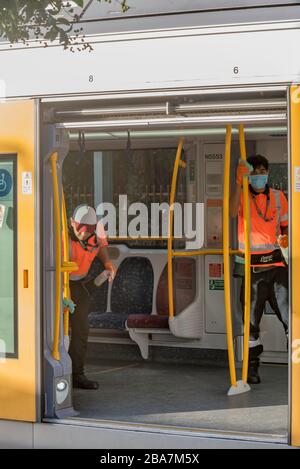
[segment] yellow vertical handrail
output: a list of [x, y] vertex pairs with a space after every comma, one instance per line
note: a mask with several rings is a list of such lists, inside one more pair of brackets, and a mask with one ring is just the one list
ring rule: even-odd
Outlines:
[[237, 386], [236, 366], [235, 361], [232, 319], [231, 302], [231, 283], [230, 260], [230, 215], [229, 211], [230, 189], [230, 178], [231, 156], [232, 126], [228, 125], [226, 129], [225, 159], [224, 166], [224, 180], [223, 215], [223, 245], [224, 267], [224, 291], [225, 303], [226, 325], [228, 352], [231, 386], [236, 388]]
[[[64, 250], [63, 255], [64, 263], [69, 263], [69, 239], [68, 232], [67, 217], [65, 200], [64, 191], [62, 191], [62, 222], [63, 236]], [[69, 281], [69, 276], [70, 276], [69, 272], [64, 272], [64, 296], [67, 300], [71, 300]], [[69, 316], [70, 314], [68, 309], [65, 309], [64, 314], [64, 335], [66, 338], [69, 334]]]
[[54, 331], [53, 346], [52, 355], [55, 360], [60, 360], [59, 348], [60, 328], [61, 304], [61, 231], [60, 208], [59, 188], [57, 170], [57, 162], [58, 156], [57, 151], [50, 156], [52, 172], [53, 189], [54, 205], [54, 222], [56, 250], [55, 260], [56, 266], [55, 285], [56, 289], [55, 300]]
[[[245, 176], [243, 180], [244, 222], [245, 252], [245, 296], [244, 319], [244, 330], [243, 363], [242, 379], [245, 384], [248, 377], [249, 355], [250, 322], [250, 313], [251, 291], [251, 257], [250, 234], [250, 206], [249, 191], [248, 176]], [[239, 128], [240, 146], [241, 157], [243, 161], [247, 161], [245, 137], [244, 126], [240, 124]]]
[[[56, 244], [55, 265], [55, 300], [54, 323], [54, 333], [52, 355], [54, 359], [58, 361], [60, 360], [59, 347], [60, 334], [61, 316], [61, 307], [62, 303], [61, 299], [62, 287], [61, 274], [68, 274], [74, 271], [78, 270], [78, 264], [69, 261], [65, 256], [68, 256], [68, 239], [63, 238], [66, 247], [64, 249], [64, 262], [62, 262], [62, 223], [64, 227], [63, 234], [67, 237], [67, 227], [64, 200], [63, 201], [63, 214], [61, 214], [61, 210], [59, 192], [59, 184], [57, 170], [57, 164], [58, 156], [57, 151], [50, 156], [50, 160], [52, 172], [53, 192], [54, 214], [55, 246]], [[67, 292], [70, 298], [69, 283], [64, 282], [64, 294]], [[63, 221], [61, 223], [61, 216]]]
[[184, 138], [181, 138], [179, 142], [175, 162], [173, 172], [171, 189], [170, 200], [169, 226], [168, 239], [168, 286], [169, 308], [169, 316], [171, 319], [174, 318], [174, 306], [173, 271], [173, 233], [174, 211], [174, 205], [176, 194], [177, 183], [179, 167], [185, 167], [185, 162], [181, 160], [182, 150], [183, 150]]

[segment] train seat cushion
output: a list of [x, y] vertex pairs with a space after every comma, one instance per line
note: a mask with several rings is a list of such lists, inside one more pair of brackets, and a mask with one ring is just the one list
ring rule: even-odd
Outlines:
[[153, 315], [149, 315], [133, 314], [128, 316], [127, 323], [127, 328], [131, 329], [135, 328], [146, 329], [169, 329], [169, 316]]
[[148, 258], [136, 257], [129, 257], [124, 260], [118, 269], [117, 274], [112, 286], [111, 299], [111, 310], [113, 313], [132, 314], [151, 314], [152, 310], [154, 279], [154, 273], [151, 263]]

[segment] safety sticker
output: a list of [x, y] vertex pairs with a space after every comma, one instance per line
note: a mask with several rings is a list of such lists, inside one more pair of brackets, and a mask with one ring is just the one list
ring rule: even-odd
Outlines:
[[224, 291], [224, 280], [209, 280], [209, 290], [212, 291]]
[[295, 167], [295, 192], [300, 192], [300, 167], [298, 166], [299, 167]]
[[6, 207], [4, 205], [0, 205], [0, 230], [3, 227], [5, 214]]
[[25, 195], [32, 195], [32, 173], [30, 172], [23, 172], [22, 175], [22, 194]]
[[220, 263], [210, 263], [209, 266], [209, 277], [215, 278], [218, 279], [222, 278], [222, 264]]

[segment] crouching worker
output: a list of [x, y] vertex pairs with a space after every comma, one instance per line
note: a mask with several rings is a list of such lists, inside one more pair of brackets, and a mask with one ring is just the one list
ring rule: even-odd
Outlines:
[[[251, 271], [251, 317], [249, 363], [248, 382], [253, 385], [261, 382], [259, 374], [260, 356], [263, 352], [263, 347], [260, 341], [260, 325], [266, 303], [268, 302], [283, 325], [286, 334], [288, 334], [288, 270], [281, 251], [281, 247], [286, 247], [288, 238], [288, 203], [282, 191], [271, 189], [268, 184], [269, 164], [267, 159], [260, 155], [248, 158], [247, 162], [241, 161], [238, 166], [235, 186], [230, 201], [230, 210], [232, 218], [238, 216], [238, 228], [239, 248], [240, 252], [245, 252], [244, 225], [244, 205], [242, 189], [243, 180], [249, 181], [243, 176], [249, 176], [250, 219]], [[243, 277], [241, 292], [241, 302], [244, 309], [244, 257], [236, 257], [235, 270], [235, 276]]]
[[88, 318], [91, 300], [89, 293], [84, 284], [86, 278], [94, 259], [98, 256], [105, 268], [108, 280], [111, 282], [115, 276], [115, 270], [109, 258], [107, 247], [108, 245], [102, 225], [102, 233], [99, 233], [99, 224], [97, 230], [97, 219], [95, 209], [86, 205], [80, 205], [75, 210], [71, 222], [71, 228], [69, 234], [69, 239], [70, 261], [76, 262], [79, 268], [77, 271], [70, 274], [70, 285], [71, 297], [76, 306], [75, 313], [70, 316], [70, 320], [72, 333], [69, 351], [72, 360], [73, 376], [73, 387], [76, 388], [97, 390], [99, 387], [98, 382], [89, 380], [85, 375], [84, 369], [89, 330], [89, 323]]

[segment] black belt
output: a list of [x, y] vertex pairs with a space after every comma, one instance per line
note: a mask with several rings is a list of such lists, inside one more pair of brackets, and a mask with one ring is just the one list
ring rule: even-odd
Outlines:
[[251, 267], [251, 272], [255, 274], [264, 272], [272, 270], [275, 268], [277, 268], [277, 266], [271, 265], [269, 266], [263, 266]]
[[[251, 257], [251, 265], [260, 266], [264, 266], [277, 263], [284, 262], [284, 261], [281, 250], [277, 249], [272, 252], [263, 254], [252, 254]], [[242, 257], [244, 258], [244, 254]]]
[[[270, 270], [278, 267], [273, 264], [282, 263], [286, 265], [280, 249], [271, 252], [266, 254], [251, 254], [251, 266], [255, 265], [257, 267], [251, 267], [251, 272], [255, 274]], [[245, 273], [245, 265], [239, 262], [235, 262], [233, 275], [235, 278], [244, 277]], [[244, 258], [244, 255], [240, 255], [238, 256]]]

